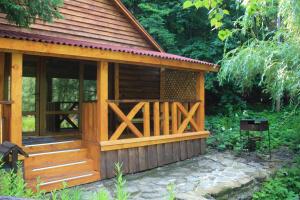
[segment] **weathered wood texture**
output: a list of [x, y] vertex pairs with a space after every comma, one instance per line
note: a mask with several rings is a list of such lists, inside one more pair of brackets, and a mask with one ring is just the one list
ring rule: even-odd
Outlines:
[[133, 23], [121, 10], [112, 0], [64, 0], [64, 6], [59, 10], [63, 16], [63, 19], [55, 20], [55, 23], [44, 23], [38, 19], [35, 24], [31, 26], [31, 29], [21, 29], [13, 25], [10, 25], [5, 18], [5, 14], [0, 14], [0, 29], [18, 31], [49, 36], [99, 43], [104, 44], [112, 44], [127, 47], [132, 47], [151, 50], [157, 50], [154, 46]]
[[126, 149], [110, 151], [105, 152], [101, 152], [101, 168], [100, 170], [102, 179], [110, 178], [114, 177], [114, 165], [118, 162], [123, 164], [123, 170], [124, 174], [133, 173], [143, 171], [161, 166], [180, 161], [197, 156], [205, 152], [205, 139], [197, 139], [193, 140], [178, 142], [163, 144], [154, 145], [142, 147]]

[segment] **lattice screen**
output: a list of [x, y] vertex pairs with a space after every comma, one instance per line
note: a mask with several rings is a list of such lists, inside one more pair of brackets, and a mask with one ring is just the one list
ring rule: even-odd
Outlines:
[[165, 69], [162, 71], [161, 80], [161, 99], [170, 99], [195, 100], [196, 98], [196, 88], [197, 74], [196, 72], [177, 70], [169, 69]]

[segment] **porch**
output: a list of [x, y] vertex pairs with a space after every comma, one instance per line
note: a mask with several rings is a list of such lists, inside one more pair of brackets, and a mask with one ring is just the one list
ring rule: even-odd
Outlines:
[[24, 160], [25, 178], [31, 188], [36, 184], [36, 177], [41, 176], [43, 183], [42, 188], [49, 190], [62, 187], [61, 182], [68, 182], [68, 187], [114, 176], [113, 168], [114, 162], [122, 162], [127, 169], [126, 173], [132, 173], [152, 168], [192, 157], [205, 151], [205, 140], [209, 134], [204, 127], [205, 116], [204, 101], [204, 80], [206, 71], [215, 71], [210, 65], [176, 60], [161, 58], [155, 56], [172, 56], [168, 54], [148, 52], [152, 56], [120, 52], [111, 52], [103, 50], [53, 44], [46, 45], [36, 42], [24, 41], [1, 38], [1, 44], [5, 47], [0, 55], [1, 99], [10, 100], [1, 102], [1, 141], [7, 140], [24, 147], [31, 155]]

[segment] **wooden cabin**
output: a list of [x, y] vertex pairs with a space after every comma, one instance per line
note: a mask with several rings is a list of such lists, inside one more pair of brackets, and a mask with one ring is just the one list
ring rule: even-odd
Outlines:
[[4, 14], [0, 14], [0, 113], [1, 117], [0, 130], [0, 142], [7, 141], [17, 144], [31, 155], [24, 159], [24, 177], [29, 186], [34, 188], [37, 182], [37, 177], [40, 177], [41, 188], [48, 191], [61, 188], [63, 181], [72, 186], [114, 177], [114, 163], [123, 163], [123, 170], [125, 174], [142, 171], [193, 157], [205, 153], [205, 140], [210, 134], [205, 129], [205, 91], [204, 87], [205, 73], [218, 71], [218, 67], [210, 63], [165, 53], [159, 45], [145, 30], [119, 0], [65, 0], [64, 6], [60, 10], [64, 17], [50, 24], [38, 21], [28, 29], [20, 28], [8, 23]]

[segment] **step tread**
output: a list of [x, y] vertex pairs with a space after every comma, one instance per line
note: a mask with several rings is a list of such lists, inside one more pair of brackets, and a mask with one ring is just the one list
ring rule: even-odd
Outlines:
[[69, 141], [63, 141], [50, 143], [38, 144], [30, 145], [26, 145], [23, 147], [24, 151], [30, 154], [30, 153], [43, 152], [53, 151], [66, 149], [75, 148], [81, 148], [82, 146], [82, 141], [80, 140], [73, 140]]
[[93, 162], [93, 160], [88, 158], [84, 159], [77, 159], [65, 161], [49, 162], [43, 163], [37, 166], [32, 166], [30, 170], [37, 171], [39, 171], [43, 169], [51, 169], [56, 168], [69, 166], [73, 165], [86, 164]]
[[84, 148], [69, 148], [67, 149], [58, 150], [50, 151], [43, 151], [32, 153], [29, 154], [29, 158], [39, 156], [53, 155], [54, 154], [67, 153], [74, 152], [85, 151], [88, 149]]
[[[78, 179], [87, 177], [91, 176], [90, 177], [97, 175], [99, 175], [99, 172], [92, 170], [90, 170], [86, 171], [80, 171], [75, 173], [71, 173], [58, 175], [47, 177], [43, 176], [38, 178], [41, 183], [41, 186], [46, 185], [53, 183], [63, 182], [66, 181], [66, 182], [70, 180]], [[36, 184], [37, 180], [38, 179], [29, 179], [25, 181], [30, 185], [32, 184]]]

